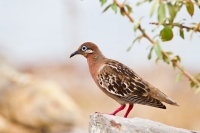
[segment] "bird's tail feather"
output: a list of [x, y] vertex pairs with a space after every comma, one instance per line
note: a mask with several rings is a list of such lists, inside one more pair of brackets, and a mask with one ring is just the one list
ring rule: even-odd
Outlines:
[[171, 105], [178, 106], [179, 106], [175, 101], [168, 97], [163, 93], [162, 92], [158, 92], [158, 95], [157, 95], [160, 100]]

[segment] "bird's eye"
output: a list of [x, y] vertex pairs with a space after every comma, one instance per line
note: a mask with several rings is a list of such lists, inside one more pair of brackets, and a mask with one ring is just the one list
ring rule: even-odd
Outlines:
[[85, 51], [87, 50], [87, 47], [86, 46], [82, 46], [82, 49], [80, 50]]

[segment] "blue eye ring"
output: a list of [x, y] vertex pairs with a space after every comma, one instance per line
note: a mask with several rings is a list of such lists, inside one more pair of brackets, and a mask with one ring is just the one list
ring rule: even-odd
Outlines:
[[87, 49], [87, 47], [86, 46], [82, 46], [81, 50], [84, 51], [88, 50]]

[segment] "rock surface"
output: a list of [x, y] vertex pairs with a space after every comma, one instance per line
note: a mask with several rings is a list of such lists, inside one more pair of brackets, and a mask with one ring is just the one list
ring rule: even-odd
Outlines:
[[162, 124], [163, 123], [155, 122], [150, 120], [138, 118], [126, 118], [104, 114], [93, 114], [90, 116], [89, 133], [200, 133], [199, 131], [192, 131], [180, 128], [178, 128]]
[[[0, 133], [4, 132], [9, 133], [32, 133], [33, 130], [35, 130], [34, 133], [39, 130], [58, 133], [58, 130], [71, 129], [81, 117], [80, 110], [78, 106], [74, 101], [58, 84], [53, 81], [49, 81], [36, 77], [33, 75], [19, 72], [12, 67], [8, 65], [0, 60], [0, 119], [2, 115], [3, 116], [0, 120]], [[12, 127], [20, 127], [20, 131], [14, 129], [14, 131]], [[21, 129], [27, 129], [27, 131], [22, 131]]]

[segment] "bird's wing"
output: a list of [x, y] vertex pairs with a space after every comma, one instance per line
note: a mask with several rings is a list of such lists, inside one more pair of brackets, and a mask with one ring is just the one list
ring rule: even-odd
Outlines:
[[148, 95], [150, 91], [149, 84], [138, 76], [136, 73], [126, 66], [121, 63], [112, 60], [108, 60], [104, 65], [99, 71], [98, 76], [98, 82], [100, 86], [110, 93], [114, 95], [118, 96], [127, 101], [140, 104], [144, 104], [148, 105], [153, 106], [153, 103], [151, 102], [154, 102], [154, 106], [160, 107], [164, 105], [158, 100], [149, 96]]
[[116, 61], [107, 61], [103, 67], [99, 70], [98, 77], [98, 82], [100, 86], [108, 91], [108, 92], [118, 96], [125, 97], [129, 96], [131, 93], [131, 95], [146, 96], [150, 90], [148, 86], [149, 85], [142, 81], [142, 79], [129, 68], [126, 66]]

